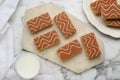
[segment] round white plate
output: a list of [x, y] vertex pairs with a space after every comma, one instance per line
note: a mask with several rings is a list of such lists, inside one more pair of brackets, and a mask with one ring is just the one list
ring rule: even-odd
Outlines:
[[[106, 26], [104, 20], [99, 16], [95, 16], [90, 7], [90, 3], [94, 0], [83, 0], [83, 9], [90, 23], [95, 27], [101, 32], [114, 38], [120, 38], [120, 28], [115, 28]], [[120, 2], [120, 0], [117, 1]]]

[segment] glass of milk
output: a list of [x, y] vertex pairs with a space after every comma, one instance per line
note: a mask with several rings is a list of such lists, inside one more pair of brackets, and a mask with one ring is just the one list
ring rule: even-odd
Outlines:
[[30, 53], [23, 53], [18, 56], [17, 57], [15, 63], [14, 67], [15, 65], [15, 70], [16, 72], [21, 78], [26, 79], [28, 80], [33, 78], [39, 73], [40, 69], [40, 64], [38, 56], [35, 55]]

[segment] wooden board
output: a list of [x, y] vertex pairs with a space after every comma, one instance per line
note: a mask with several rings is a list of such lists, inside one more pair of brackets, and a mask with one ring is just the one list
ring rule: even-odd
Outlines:
[[[90, 7], [90, 3], [93, 1], [96, 1], [94, 0], [83, 0], [83, 9], [89, 21], [93, 26], [94, 24], [94, 28], [95, 27], [101, 32], [114, 38], [120, 38], [120, 29], [118, 28], [114, 28], [106, 26], [105, 21], [99, 16], [95, 16]], [[117, 1], [120, 3], [120, 0]]]
[[[104, 60], [104, 46], [101, 40], [97, 38], [97, 39], [99, 43], [100, 48], [102, 52], [102, 55], [98, 58], [92, 60], [88, 60], [84, 49], [82, 50], [81, 54], [79, 54], [75, 56], [69, 60], [65, 62], [62, 62], [56, 51], [58, 48], [71, 41], [75, 39], [78, 39], [82, 45], [80, 38], [80, 36], [81, 36], [87, 33], [92, 32], [94, 32], [89, 28], [90, 27], [75, 17], [71, 15], [68, 12], [67, 14], [70, 19], [77, 30], [77, 33], [68, 39], [65, 39], [60, 31], [54, 22], [55, 21], [53, 21], [54, 25], [51, 27], [39, 32], [35, 34], [33, 34], [31, 33], [26, 25], [26, 21], [27, 21], [32, 18], [44, 13], [47, 12], [49, 13], [51, 18], [53, 19], [54, 17], [54, 16], [63, 11], [63, 10], [59, 8], [59, 7], [52, 3], [48, 3], [46, 4], [32, 8], [31, 8], [27, 10], [26, 9], [25, 16], [25, 24], [23, 32], [23, 42], [22, 40], [23, 49], [27, 50], [28, 51], [36, 54], [43, 58], [47, 59], [66, 68], [73, 71], [73, 72], [80, 73], [90, 68], [103, 62]], [[33, 41], [33, 38], [41, 34], [43, 34], [51, 30], [52, 30], [55, 29], [58, 33], [61, 40], [61, 43], [59, 44], [44, 50], [44, 51], [41, 52], [37, 50], [35, 45]]]

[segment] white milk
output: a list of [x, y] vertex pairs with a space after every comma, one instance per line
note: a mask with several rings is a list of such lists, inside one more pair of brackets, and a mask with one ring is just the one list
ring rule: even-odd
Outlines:
[[32, 54], [27, 53], [25, 54], [21, 54], [21, 55], [17, 57], [15, 64], [15, 68], [17, 73], [18, 73], [18, 75], [25, 79], [30, 79], [34, 77], [39, 73], [40, 67], [39, 58], [36, 56]]

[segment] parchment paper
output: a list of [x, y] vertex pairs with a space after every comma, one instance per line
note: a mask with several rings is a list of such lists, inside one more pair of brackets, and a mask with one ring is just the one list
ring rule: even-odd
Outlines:
[[[68, 13], [67, 12], [68, 16], [77, 30], [77, 33], [68, 39], [65, 39], [60, 31], [54, 22], [55, 21], [53, 21], [54, 25], [51, 27], [41, 31], [35, 34], [33, 34], [31, 33], [26, 25], [26, 21], [27, 21], [32, 18], [38, 16], [43, 13], [48, 12], [51, 18], [53, 18], [51, 19], [55, 18], [53, 17], [64, 10], [61, 9], [57, 6], [52, 3], [49, 3], [36, 7], [26, 10], [25, 17], [25, 24], [23, 32], [23, 43], [22, 41], [23, 49], [24, 49], [28, 51], [32, 52], [38, 55], [43, 58], [45, 58], [55, 63], [60, 65], [77, 73], [83, 72], [84, 71], [90, 68], [103, 62], [104, 60], [104, 55], [103, 50], [104, 52], [104, 46], [101, 40], [99, 38], [98, 40], [100, 48], [101, 48], [102, 54], [100, 57], [92, 60], [88, 60], [85, 52], [84, 47], [81, 53], [73, 57], [67, 61], [66, 62], [62, 62], [56, 51], [58, 48], [75, 39], [78, 39], [80, 42], [81, 44], [80, 37], [80, 36], [90, 32], [92, 32], [92, 30], [88, 28], [90, 27], [88, 26], [84, 23], [80, 21], [80, 20], [73, 16]], [[54, 29], [58, 32], [61, 42], [61, 43], [52, 47], [48, 48], [41, 52], [37, 50], [35, 45], [33, 41], [33, 38], [37, 36], [45, 33], [51, 30], [52, 30]]]

